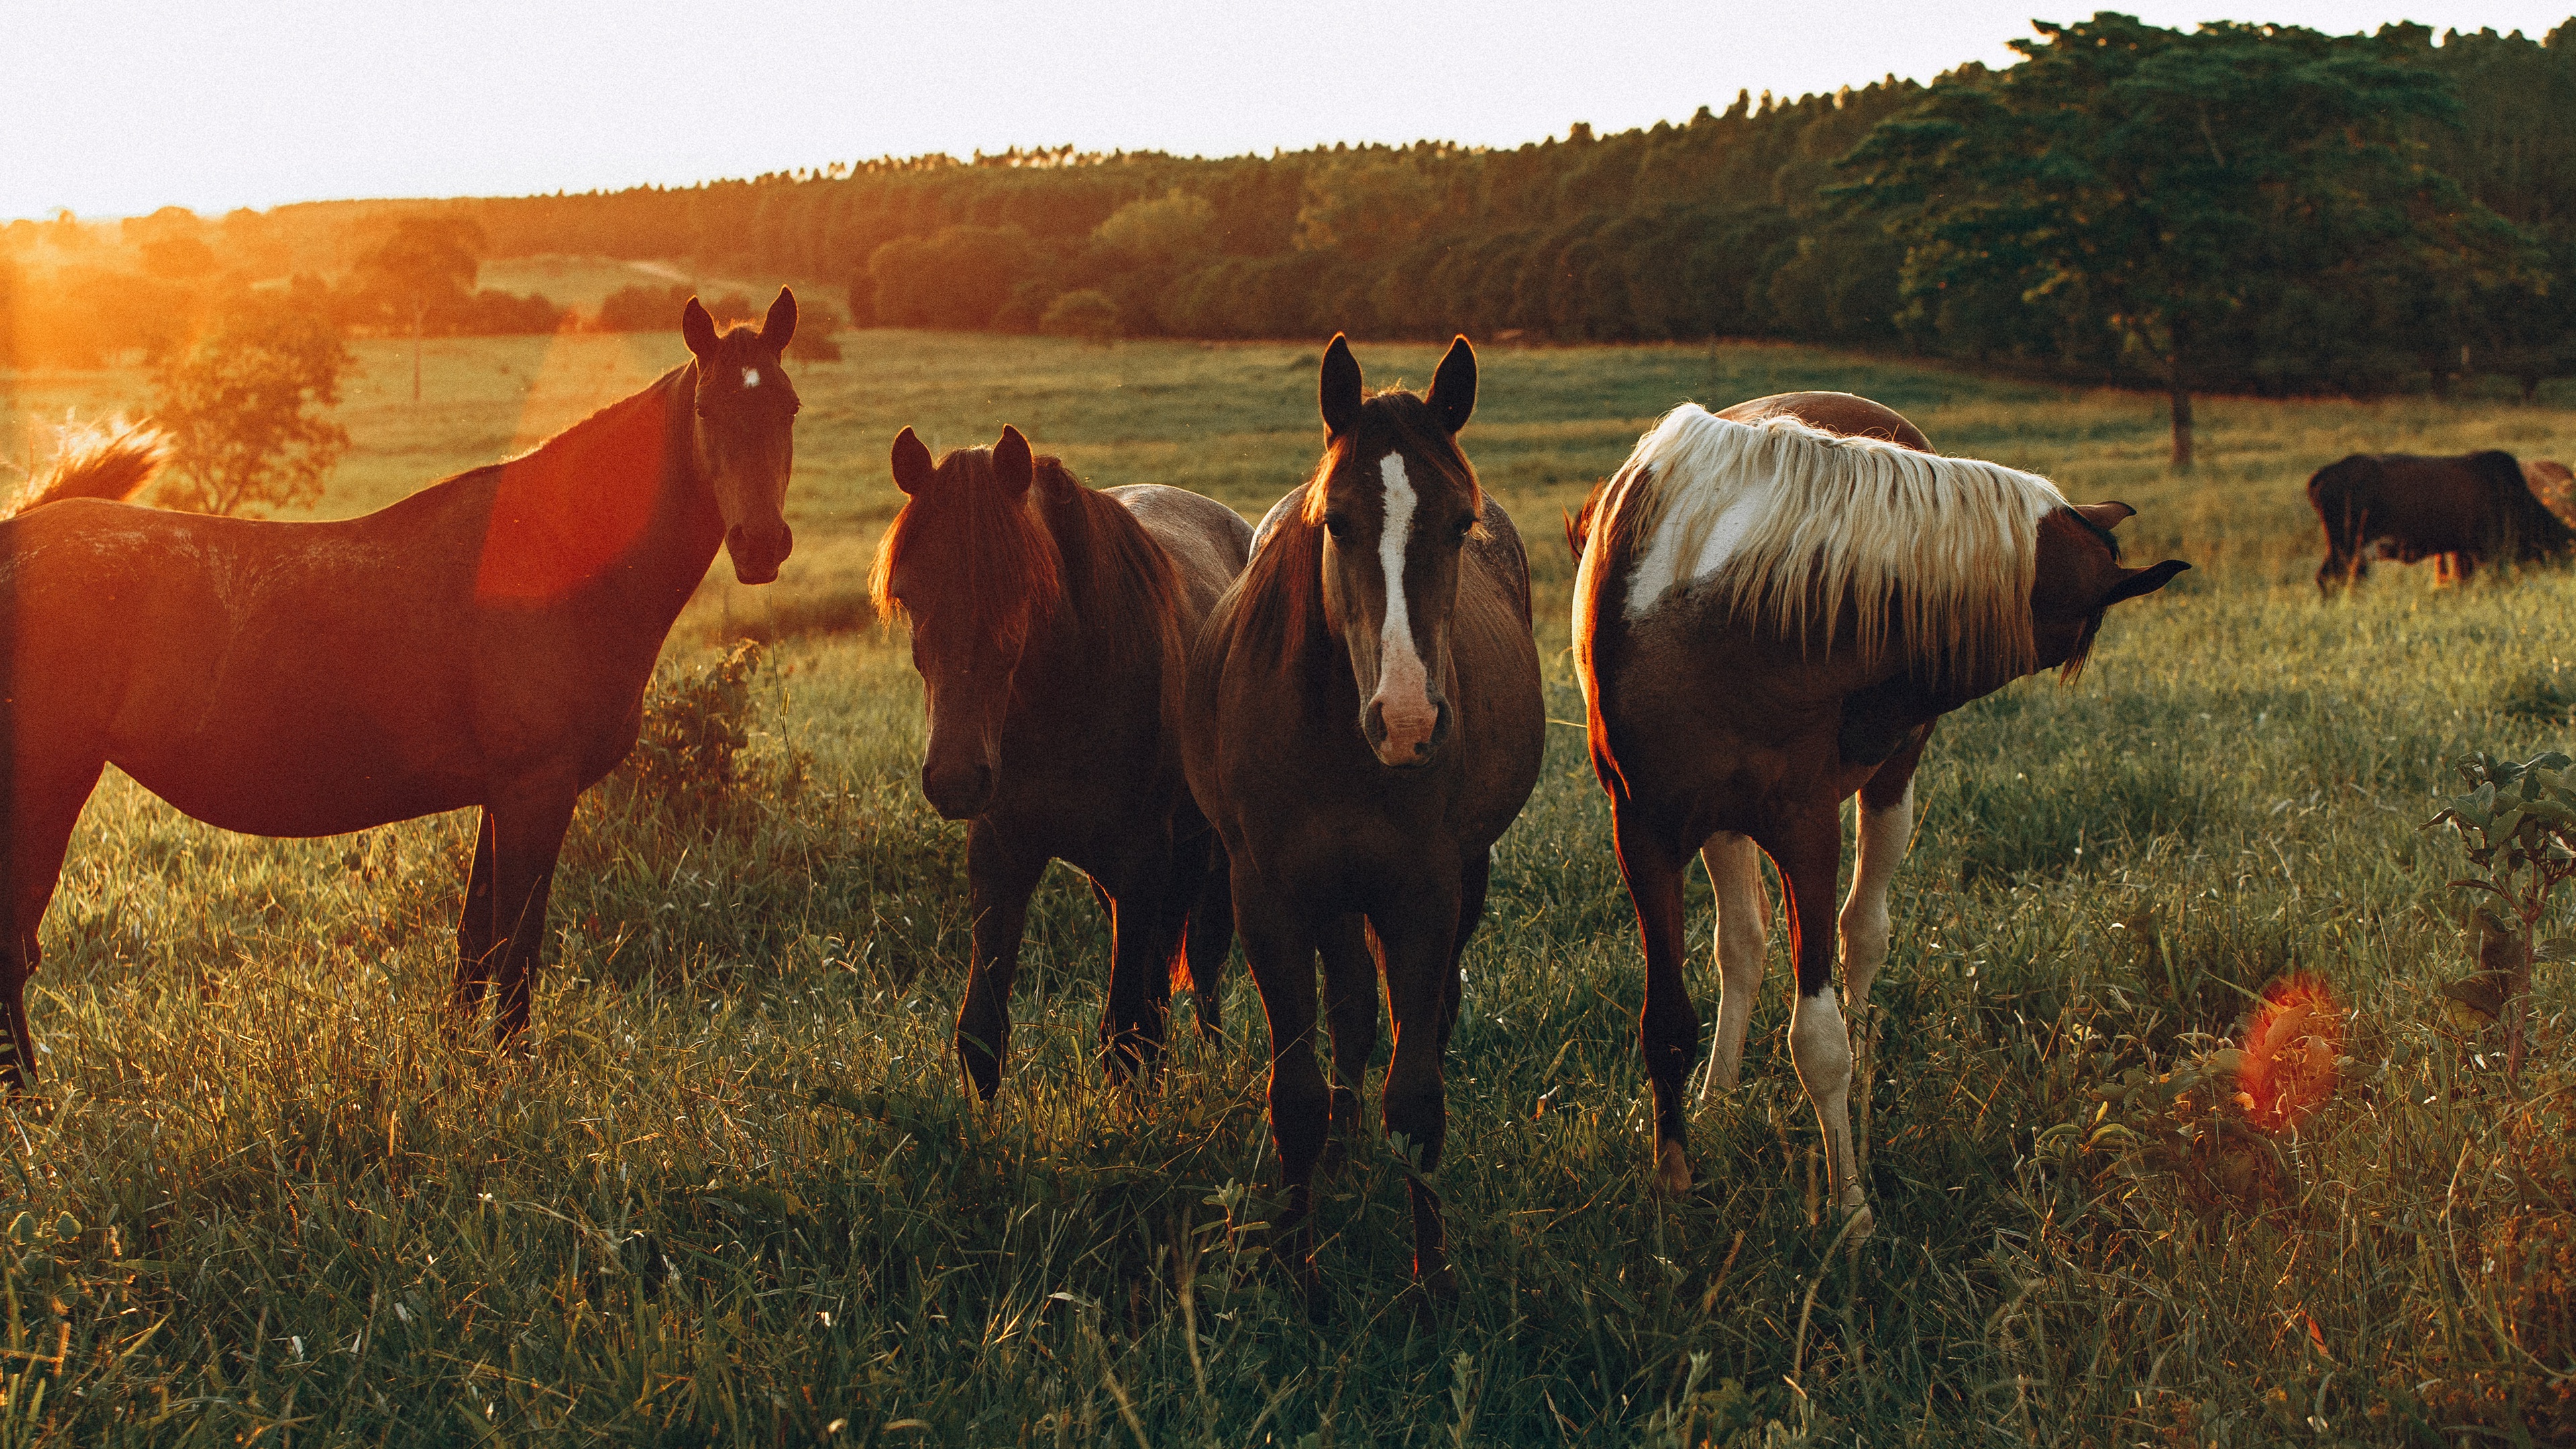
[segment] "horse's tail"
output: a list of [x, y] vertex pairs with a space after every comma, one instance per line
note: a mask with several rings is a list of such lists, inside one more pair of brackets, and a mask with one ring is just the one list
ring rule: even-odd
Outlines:
[[125, 502], [139, 493], [168, 461], [172, 446], [169, 434], [147, 421], [128, 422], [117, 418], [105, 424], [69, 430], [53, 463], [32, 478], [0, 517], [13, 517], [47, 504], [75, 497]]

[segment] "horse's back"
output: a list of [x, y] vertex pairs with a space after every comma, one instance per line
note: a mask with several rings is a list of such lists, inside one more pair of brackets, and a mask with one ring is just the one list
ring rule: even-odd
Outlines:
[[1921, 452], [1935, 451], [1921, 430], [1895, 410], [1858, 395], [1835, 391], [1804, 391], [1772, 395], [1740, 402], [1714, 414], [1717, 418], [1749, 424], [1773, 416], [1790, 416], [1835, 435], [1874, 438]]
[[1164, 549], [1187, 596], [1194, 622], [1205, 618], [1215, 602], [1242, 571], [1248, 559], [1253, 535], [1251, 526], [1229, 506], [1188, 490], [1157, 484], [1135, 484], [1103, 490], [1132, 515], [1140, 526]]

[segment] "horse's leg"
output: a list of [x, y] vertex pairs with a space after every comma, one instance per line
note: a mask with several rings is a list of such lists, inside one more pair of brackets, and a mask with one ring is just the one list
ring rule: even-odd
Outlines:
[[[989, 816], [975, 818], [969, 830], [968, 866], [972, 931], [969, 972], [955, 1034], [955, 1049], [969, 1082], [981, 1100], [989, 1101], [998, 1090], [1010, 1034], [1009, 998], [1016, 972], [1029, 901], [1043, 873], [1047, 856], [1029, 860], [1007, 846]], [[1095, 892], [1115, 925], [1115, 906], [1095, 884]]]
[[1473, 853], [1462, 872], [1460, 904], [1454, 931], [1450, 970], [1446, 982], [1446, 995], [1440, 1033], [1440, 1044], [1444, 1054], [1461, 1011], [1463, 996], [1463, 958], [1469, 940], [1479, 923], [1489, 890], [1492, 854], [1489, 848]]
[[1443, 1047], [1449, 1002], [1454, 990], [1459, 897], [1433, 883], [1401, 906], [1373, 919], [1382, 951], [1395, 1048], [1385, 1078], [1381, 1117], [1391, 1143], [1400, 1137], [1416, 1169], [1407, 1177], [1415, 1238], [1414, 1278], [1439, 1297], [1453, 1298], [1457, 1289], [1448, 1264], [1439, 1198], [1430, 1181], [1440, 1165], [1446, 1130]]
[[[1833, 990], [1834, 918], [1833, 893], [1840, 867], [1841, 836], [1838, 806], [1829, 804], [1780, 821], [1757, 838], [1779, 867], [1787, 890], [1789, 942], [1798, 973], [1798, 991], [1788, 1031], [1792, 1059], [1824, 1134], [1832, 1200], [1844, 1211], [1866, 1213], [1866, 1205], [1850, 1143], [1848, 1100], [1853, 1065], [1850, 1038]], [[1855, 1236], [1868, 1237], [1873, 1225], [1865, 1218], [1851, 1228]]]
[[1913, 816], [1913, 777], [1932, 731], [1928, 725], [1873, 775], [1860, 792], [1856, 871], [1839, 920], [1844, 990], [1853, 1039], [1857, 1106], [1855, 1132], [1856, 1161], [1865, 1167], [1870, 1138], [1877, 1019], [1869, 1004], [1870, 986], [1887, 956], [1892, 933], [1887, 908], [1887, 889], [1909, 846]]
[[41, 962], [38, 927], [55, 889], [70, 835], [103, 764], [97, 761], [48, 771], [26, 758], [24, 750], [10, 790], [5, 840], [7, 858], [5, 920], [0, 920], [0, 1015], [5, 1015], [9, 1057], [0, 1067], [0, 1083], [12, 1094], [33, 1090], [38, 1080], [34, 1041], [25, 1003], [25, 987]]
[[1152, 1073], [1168, 1033], [1171, 963], [1183, 934], [1188, 897], [1175, 890], [1176, 867], [1169, 850], [1156, 850], [1127, 863], [1111, 888], [1113, 945], [1111, 974], [1100, 1032], [1101, 1061], [1111, 1081], [1125, 1081]]
[[1233, 863], [1237, 926], [1267, 1019], [1272, 1054], [1267, 1109], [1287, 1207], [1277, 1226], [1279, 1250], [1306, 1295], [1310, 1312], [1320, 1306], [1313, 1257], [1313, 1180], [1329, 1129], [1331, 1100], [1313, 1048], [1316, 1010], [1315, 940], [1312, 928], [1299, 911], [1275, 898], [1237, 862]]
[[1326, 1019], [1332, 1042], [1333, 1067], [1330, 1100], [1331, 1146], [1327, 1149], [1337, 1164], [1359, 1140], [1364, 1131], [1363, 1089], [1365, 1072], [1375, 1049], [1378, 1029], [1378, 957], [1369, 940], [1365, 917], [1355, 913], [1327, 918], [1316, 931], [1316, 943], [1323, 965]]
[[496, 945], [498, 1001], [493, 1034], [497, 1048], [516, 1045], [529, 1022], [532, 980], [542, 954], [551, 881], [579, 788], [570, 777], [531, 782], [499, 795], [487, 808], [494, 839], [493, 866], [494, 921], [503, 933]]
[[1738, 1085], [1743, 1046], [1761, 984], [1765, 962], [1770, 902], [1760, 877], [1760, 850], [1748, 836], [1721, 832], [1704, 845], [1699, 854], [1714, 889], [1717, 911], [1715, 941], [1721, 984], [1717, 1026], [1710, 1069], [1714, 1085], [1730, 1091]]
[[451, 1027], [461, 1031], [479, 1010], [493, 966], [492, 955], [497, 928], [493, 902], [495, 837], [491, 810], [480, 809], [478, 829], [470, 863], [468, 883], [457, 929], [458, 961], [450, 997]]
[[1204, 853], [1185, 931], [1185, 962], [1191, 984], [1195, 1012], [1202, 1035], [1210, 1041], [1222, 1041], [1222, 982], [1235, 935], [1229, 864], [1219, 838], [1211, 831], [1204, 839]]
[[1692, 1183], [1687, 1158], [1687, 1080], [1697, 1055], [1700, 1025], [1689, 997], [1683, 970], [1685, 962], [1683, 878], [1690, 852], [1657, 837], [1614, 804], [1614, 829], [1619, 864], [1637, 914], [1646, 960], [1645, 998], [1640, 1020], [1641, 1045], [1655, 1094], [1655, 1180], [1659, 1191], [1685, 1193]]

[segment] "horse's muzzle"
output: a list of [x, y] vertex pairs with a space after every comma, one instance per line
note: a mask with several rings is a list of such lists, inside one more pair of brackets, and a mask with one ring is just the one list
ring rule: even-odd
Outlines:
[[979, 762], [965, 765], [924, 766], [922, 777], [924, 795], [943, 818], [952, 821], [969, 820], [983, 813], [991, 804], [995, 791], [995, 770]]
[[728, 530], [724, 541], [738, 581], [749, 586], [774, 582], [793, 547], [792, 529], [782, 521], [774, 527], [755, 531], [738, 524]]
[[1431, 728], [1426, 734], [1417, 727], [1408, 734], [1391, 735], [1381, 700], [1371, 699], [1362, 710], [1361, 728], [1364, 739], [1381, 763], [1394, 769], [1415, 769], [1430, 763], [1451, 732], [1452, 712], [1445, 700], [1434, 700], [1435, 713]]

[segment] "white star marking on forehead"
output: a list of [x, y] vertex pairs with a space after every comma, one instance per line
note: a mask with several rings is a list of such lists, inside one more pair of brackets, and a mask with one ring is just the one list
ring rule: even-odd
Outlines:
[[761, 377], [759, 371], [755, 368], [745, 368], [742, 374], [743, 386], [747, 388], [755, 388], [761, 384]]

